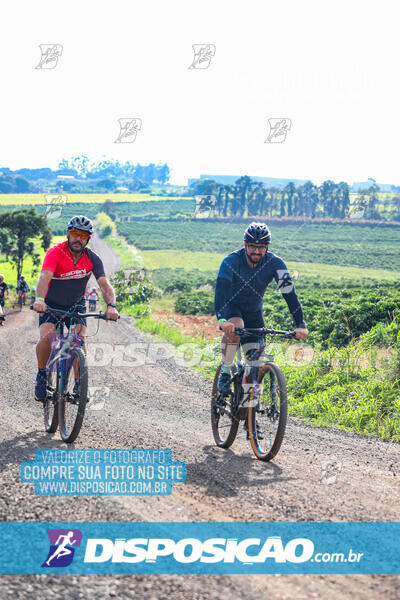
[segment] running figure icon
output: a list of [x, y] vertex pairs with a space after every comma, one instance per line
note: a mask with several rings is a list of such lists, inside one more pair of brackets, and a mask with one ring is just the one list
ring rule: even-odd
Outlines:
[[76, 547], [80, 546], [82, 538], [82, 534], [80, 530], [74, 529], [55, 529], [51, 530], [46, 530], [50, 541], [50, 546], [46, 560], [41, 566], [44, 567], [65, 567], [71, 564], [73, 560]]
[[[50, 566], [50, 563], [54, 558], [64, 556], [70, 554], [72, 554], [72, 550], [66, 546], [69, 544], [73, 545], [78, 541], [70, 538], [72, 538], [74, 534], [73, 531], [69, 531], [67, 535], [60, 535], [56, 542], [58, 546], [56, 550], [53, 554], [46, 562], [47, 565]], [[62, 538], [63, 542], [59, 543]]]

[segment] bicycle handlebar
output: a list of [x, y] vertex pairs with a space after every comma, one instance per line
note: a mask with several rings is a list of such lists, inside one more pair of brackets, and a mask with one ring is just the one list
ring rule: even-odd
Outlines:
[[296, 334], [295, 331], [290, 331], [278, 330], [267, 328], [235, 328], [235, 334], [241, 336], [252, 335], [256, 334], [262, 336], [269, 335], [273, 337], [276, 336], [282, 336], [286, 338], [294, 338]]
[[[75, 311], [71, 312], [63, 310], [50, 308], [48, 306], [45, 311], [36, 311], [42, 314], [53, 314], [61, 316], [70, 317], [77, 317], [81, 318], [84, 317], [91, 317], [104, 320], [108, 320], [113, 321], [117, 319], [107, 319], [106, 314], [104, 313], [80, 313]], [[33, 310], [33, 306], [30, 306], [31, 310]], [[118, 319], [121, 317], [118, 315]]]

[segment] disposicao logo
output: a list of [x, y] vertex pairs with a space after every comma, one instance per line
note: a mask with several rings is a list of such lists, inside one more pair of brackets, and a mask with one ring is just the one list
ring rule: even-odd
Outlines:
[[112, 560], [113, 563], [137, 563], [141, 562], [154, 563], [161, 557], [169, 557], [179, 563], [193, 563], [198, 561], [202, 563], [234, 563], [236, 560], [245, 564], [263, 563], [269, 558], [278, 563], [302, 563], [307, 561], [312, 557], [314, 550], [314, 545], [312, 541], [306, 538], [296, 538], [291, 540], [284, 546], [279, 536], [272, 536], [263, 540], [259, 538], [249, 538], [244, 540], [221, 538], [209, 538], [204, 541], [194, 538], [185, 538], [177, 541], [167, 538], [134, 538], [130, 539], [120, 538], [115, 540], [104, 538], [91, 538], [87, 541], [84, 563], [103, 563]]
[[42, 567], [65, 567], [70, 565], [73, 560], [75, 549], [74, 547], [79, 547], [82, 539], [82, 534], [80, 530], [74, 529], [51, 529], [47, 531], [50, 543], [50, 547], [47, 558], [41, 566]]

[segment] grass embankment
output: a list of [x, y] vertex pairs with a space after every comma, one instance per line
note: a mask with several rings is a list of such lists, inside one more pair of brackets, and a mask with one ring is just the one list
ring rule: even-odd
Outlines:
[[121, 261], [121, 268], [125, 269], [132, 268], [143, 268], [144, 264], [143, 259], [139, 251], [132, 245], [127, 242], [123, 236], [118, 235], [115, 223], [113, 221], [110, 216], [103, 212], [97, 214], [95, 222], [95, 229], [100, 237], [110, 246]]
[[113, 249], [121, 262], [121, 268], [142, 268], [144, 264], [143, 258], [140, 252], [133, 246], [128, 244], [124, 238], [115, 233], [113, 233], [103, 238]]
[[[289, 413], [317, 426], [326, 426], [378, 437], [396, 442], [400, 442], [400, 382], [396, 374], [399, 365], [398, 350], [380, 352], [382, 348], [375, 346], [366, 347], [362, 339], [348, 347], [321, 352], [317, 351], [309, 364], [297, 363], [291, 358], [294, 352], [289, 352], [286, 344], [275, 344], [269, 351], [273, 350], [276, 362], [282, 367], [287, 380], [289, 400]], [[219, 362], [219, 352], [215, 341], [184, 336], [175, 328], [155, 320], [149, 315], [135, 321], [139, 328], [176, 347], [180, 358], [184, 357], [189, 365], [205, 377], [210, 385]]]
[[297, 415], [313, 424], [334, 427], [359, 433], [373, 435], [396, 442], [400, 442], [400, 408], [399, 351], [398, 345], [388, 349], [377, 346], [368, 346], [363, 339], [347, 347], [316, 353], [313, 361], [308, 365], [295, 368], [282, 365], [287, 379], [291, 414]]

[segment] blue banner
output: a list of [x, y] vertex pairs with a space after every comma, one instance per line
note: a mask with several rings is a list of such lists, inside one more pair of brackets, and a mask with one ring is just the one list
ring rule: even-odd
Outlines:
[[67, 574], [116, 574], [120, 573], [165, 574], [257, 574], [267, 573], [288, 574], [400, 574], [400, 523], [282, 523], [246, 522], [234, 523], [147, 523], [142, 522], [122, 523], [95, 522], [89, 523], [40, 523], [34, 522], [16, 523], [6, 522], [0, 524], [2, 544], [0, 550], [0, 574]]
[[109, 495], [168, 495], [172, 493], [173, 482], [186, 482], [186, 464], [181, 461], [173, 461], [171, 449], [79, 449], [55, 449], [48, 450], [40, 449], [35, 451], [35, 461], [22, 462], [20, 466], [21, 482], [34, 484], [35, 494], [39, 495], [86, 496]]

